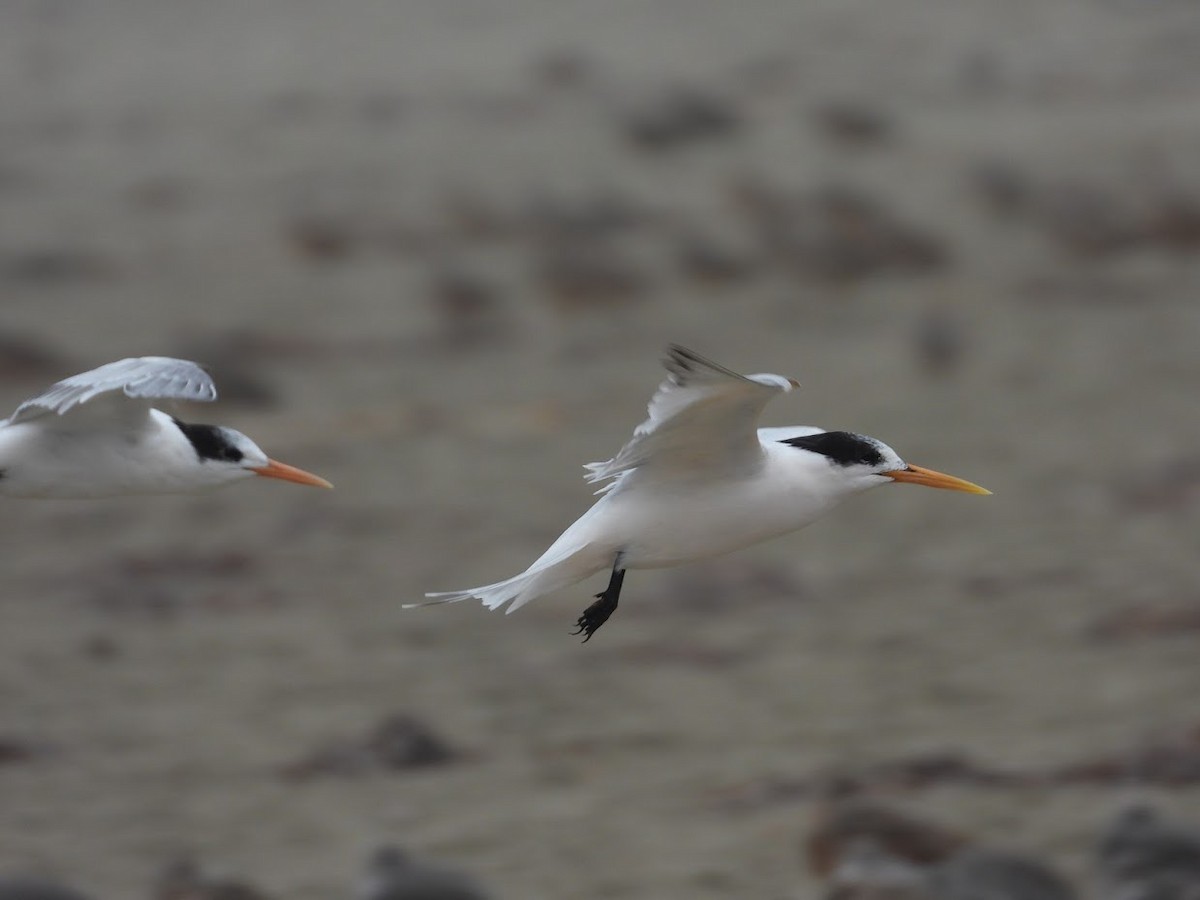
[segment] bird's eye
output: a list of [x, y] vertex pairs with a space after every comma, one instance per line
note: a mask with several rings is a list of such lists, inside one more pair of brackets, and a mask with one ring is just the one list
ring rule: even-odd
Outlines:
[[223, 455], [223, 457], [226, 461], [233, 462], [239, 462], [243, 460], [244, 455], [240, 450], [235, 447], [230, 446], [225, 448]]

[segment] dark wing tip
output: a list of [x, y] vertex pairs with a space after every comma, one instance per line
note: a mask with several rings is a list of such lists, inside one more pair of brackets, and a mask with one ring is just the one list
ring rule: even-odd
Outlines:
[[663, 361], [664, 366], [677, 382], [682, 385], [689, 375], [696, 375], [699, 371], [707, 369], [712, 372], [734, 379], [745, 380], [745, 376], [728, 369], [681, 345], [671, 343], [667, 348], [667, 356]]
[[698, 360], [695, 354], [686, 348], [676, 344], [670, 344], [667, 348], [667, 356], [661, 361], [664, 367], [677, 381], [681, 381], [688, 374], [694, 371], [694, 365]]

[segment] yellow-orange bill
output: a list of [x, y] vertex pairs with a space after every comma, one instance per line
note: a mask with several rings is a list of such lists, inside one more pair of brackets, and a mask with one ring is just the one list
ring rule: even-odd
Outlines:
[[251, 469], [256, 475], [278, 479], [311, 486], [326, 488], [333, 488], [332, 484], [323, 478], [303, 470], [268, 458], [268, 465]]
[[917, 484], [934, 488], [953, 490], [982, 495], [991, 495], [990, 491], [966, 480], [914, 465], [909, 464], [906, 468], [882, 473], [897, 482]]

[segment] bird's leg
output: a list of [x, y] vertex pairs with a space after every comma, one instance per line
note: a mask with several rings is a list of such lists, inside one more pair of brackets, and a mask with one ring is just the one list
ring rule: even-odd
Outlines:
[[618, 553], [615, 558], [609, 584], [603, 592], [596, 594], [597, 601], [589, 606], [578, 619], [576, 631], [571, 634], [585, 634], [583, 642], [587, 642], [598, 628], [605, 623], [617, 607], [625, 573], [625, 569], [621, 567], [622, 554]]

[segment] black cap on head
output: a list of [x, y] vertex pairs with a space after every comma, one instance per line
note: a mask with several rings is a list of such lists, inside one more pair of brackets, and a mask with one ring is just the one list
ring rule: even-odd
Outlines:
[[176, 419], [172, 420], [192, 445], [200, 461], [210, 460], [237, 463], [245, 457], [241, 450], [231, 444], [222, 429], [218, 426], [186, 423]]
[[884, 462], [884, 458], [876, 441], [858, 434], [842, 431], [832, 431], [786, 439], [783, 443], [823, 455], [836, 465], [843, 466], [857, 465], [876, 466]]

